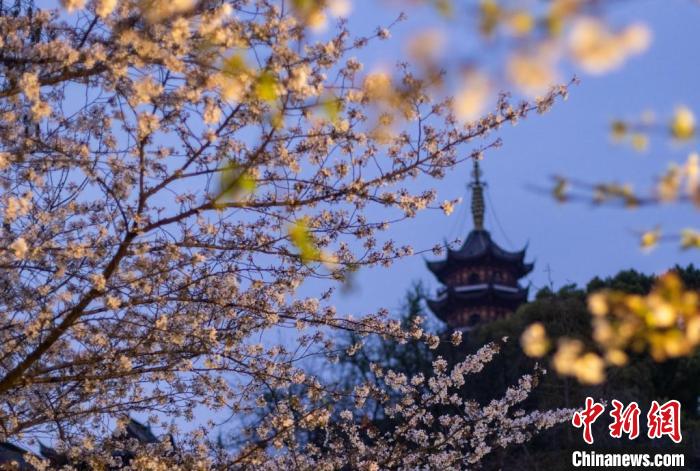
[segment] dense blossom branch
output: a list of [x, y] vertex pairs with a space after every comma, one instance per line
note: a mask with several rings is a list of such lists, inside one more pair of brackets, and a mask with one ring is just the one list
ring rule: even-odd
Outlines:
[[[302, 371], [303, 361], [332, 352], [334, 330], [349, 330], [364, 336], [376, 333], [401, 340], [411, 337], [435, 343], [434, 335], [406, 331], [384, 311], [354, 317], [338, 314], [330, 302], [332, 287], [317, 297], [301, 297], [298, 287], [311, 278], [341, 280], [362, 266], [388, 265], [414, 251], [383, 236], [388, 227], [429, 207], [436, 195], [425, 183], [500, 143], [489, 135], [503, 125], [546, 110], [567, 91], [559, 86], [533, 103], [512, 104], [502, 95], [494, 112], [465, 125], [454, 116], [451, 99], [438, 99], [429, 92], [435, 76], [422, 77], [402, 64], [395, 75], [365, 71], [352, 53], [389, 35], [383, 28], [366, 37], [353, 37], [343, 21], [325, 36], [310, 36], [307, 21], [316, 13], [285, 9], [284, 1], [100, 2], [65, 2], [74, 15], [26, 8], [16, 16], [0, 16], [3, 50], [0, 62], [0, 206], [3, 222], [0, 232], [0, 433], [5, 440], [58, 434], [66, 447], [107, 431], [107, 418], [143, 411], [164, 424], [177, 417], [191, 419], [198, 407], [247, 413], [265, 388], [285, 389], [301, 384], [313, 391], [314, 401], [330, 404], [338, 388]], [[396, 429], [401, 439], [420, 443], [424, 454], [449, 454], [446, 462], [465, 462], [455, 455], [467, 437], [464, 419], [456, 418], [442, 425], [450, 432], [424, 444], [409, 427]], [[416, 463], [415, 452], [385, 436], [384, 451], [362, 448], [387, 463]], [[393, 414], [425, 418], [424, 404], [443, 403], [443, 383], [425, 397], [406, 391], [416, 404]], [[300, 427], [324, 425], [318, 408], [311, 408]], [[507, 420], [518, 431], [542, 418], [533, 418]], [[512, 400], [493, 403], [500, 424]], [[358, 434], [357, 425], [347, 420], [339, 440]], [[284, 330], [286, 339], [278, 344], [262, 340]], [[469, 412], [470, 419], [491, 423], [496, 419]], [[319, 458], [306, 448], [308, 463]]]

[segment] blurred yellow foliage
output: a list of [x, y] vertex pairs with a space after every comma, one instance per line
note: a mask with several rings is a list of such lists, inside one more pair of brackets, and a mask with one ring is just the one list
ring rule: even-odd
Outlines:
[[239, 54], [234, 54], [223, 60], [221, 68], [221, 73], [214, 77], [214, 83], [220, 87], [223, 98], [237, 101], [242, 99], [254, 74], [248, 67], [243, 56]]
[[539, 358], [543, 356], [548, 352], [550, 344], [543, 324], [539, 322], [530, 325], [523, 333], [521, 337], [521, 345], [526, 355], [532, 357]]
[[622, 140], [626, 135], [628, 130], [627, 125], [624, 121], [618, 120], [614, 120], [611, 125], [611, 135], [614, 141], [618, 141]]
[[605, 380], [605, 361], [597, 354], [590, 352], [583, 353], [585, 349], [582, 341], [564, 338], [559, 341], [557, 350], [552, 359], [552, 363], [555, 370], [560, 374], [566, 376], [572, 376], [578, 379], [582, 384], [598, 384]]
[[487, 76], [476, 72], [465, 74], [461, 87], [454, 96], [454, 109], [458, 119], [463, 122], [471, 122], [479, 117], [486, 107], [491, 91], [491, 85]]
[[276, 77], [271, 72], [263, 71], [257, 78], [255, 85], [255, 91], [257, 98], [263, 101], [270, 102], [274, 101], [278, 96], [277, 89], [278, 85]]
[[637, 207], [640, 203], [639, 197], [635, 193], [633, 187], [629, 184], [608, 183], [596, 184], [593, 195], [595, 203], [600, 204], [610, 200], [620, 201], [628, 208], [632, 208]]
[[558, 81], [558, 75], [555, 66], [554, 57], [548, 48], [544, 47], [533, 53], [518, 53], [511, 56], [508, 61], [507, 66], [507, 74], [510, 81], [514, 84], [524, 93], [530, 96], [538, 96], [543, 94]]
[[686, 249], [695, 248], [700, 249], [700, 232], [692, 229], [684, 229], [681, 233], [681, 248]]
[[535, 27], [535, 19], [527, 10], [517, 10], [508, 16], [507, 22], [514, 35], [520, 37], [525, 36], [531, 33]]
[[321, 108], [326, 118], [333, 123], [338, 122], [341, 112], [343, 108], [341, 100], [330, 94], [321, 102]]
[[655, 229], [645, 232], [641, 235], [641, 239], [640, 244], [643, 249], [651, 249], [655, 247], [658, 243], [661, 235], [661, 231], [659, 227], [656, 227]]
[[653, 358], [658, 361], [690, 354], [698, 344], [698, 330], [700, 326], [700, 295], [695, 291], [685, 289], [679, 277], [671, 272], [659, 278], [651, 292], [647, 296], [629, 294], [618, 291], [605, 290], [589, 295], [589, 308], [593, 316], [594, 338], [605, 351], [630, 349], [636, 352], [648, 349]]
[[649, 146], [649, 140], [648, 136], [642, 133], [635, 133], [631, 135], [631, 142], [632, 146], [635, 150], [639, 152], [643, 152], [647, 150]]
[[255, 191], [257, 183], [252, 171], [244, 168], [235, 162], [231, 162], [220, 171], [219, 191], [214, 201], [218, 204], [225, 202], [237, 201], [244, 196], [252, 193]]
[[296, 220], [288, 229], [288, 234], [293, 245], [298, 250], [301, 261], [305, 264], [320, 262], [325, 265], [328, 269], [338, 273], [339, 265], [337, 257], [332, 254], [320, 249], [310, 230], [310, 219], [306, 216]]
[[[560, 338], [552, 360], [553, 367], [559, 374], [575, 377], [583, 384], [597, 384], [604, 381], [606, 366], [624, 366], [628, 360], [627, 352], [640, 353], [647, 351], [656, 362], [692, 354], [700, 343], [700, 293], [685, 288], [677, 274], [671, 272], [659, 277], [650, 293], [646, 295], [631, 294], [614, 290], [604, 290], [589, 294], [588, 307], [592, 315], [593, 339], [602, 354], [587, 350], [583, 342], [575, 339]], [[528, 356], [537, 357], [545, 356], [551, 342], [543, 325], [538, 322], [531, 325], [522, 333], [521, 342], [524, 351]]]
[[569, 187], [568, 181], [564, 178], [560, 177], [556, 177], [556, 183], [552, 192], [555, 199], [559, 202], [565, 202], [567, 199], [567, 194]]
[[302, 263], [307, 264], [321, 259], [321, 252], [317, 246], [309, 230], [308, 223], [308, 218], [304, 217], [297, 220], [290, 226], [288, 231], [292, 244], [298, 249]]
[[187, 12], [191, 10], [195, 7], [196, 3], [194, 0], [142, 0], [138, 3], [144, 15], [144, 18], [150, 23], [156, 23], [165, 21], [173, 17]]
[[648, 47], [651, 41], [651, 34], [645, 25], [633, 24], [618, 32], [612, 30], [603, 22], [598, 19], [589, 17], [584, 17], [577, 20], [573, 27], [569, 40], [569, 47], [573, 58], [583, 69], [592, 74], [600, 74], [610, 72], [623, 64], [629, 56], [644, 52]]
[[495, 30], [498, 25], [501, 18], [501, 9], [495, 0], [482, 0], [480, 7], [480, 32], [486, 36], [490, 36]]
[[451, 0], [434, 0], [434, 4], [439, 13], [443, 16], [448, 18], [453, 17], [454, 11]]
[[292, 0], [291, 5], [296, 16], [299, 21], [313, 29], [320, 29], [324, 27], [326, 23], [326, 16], [324, 12], [325, 1], [321, 0]]
[[676, 109], [670, 125], [671, 134], [677, 139], [684, 140], [692, 138], [695, 134], [696, 126], [694, 113], [686, 106], [678, 106]]

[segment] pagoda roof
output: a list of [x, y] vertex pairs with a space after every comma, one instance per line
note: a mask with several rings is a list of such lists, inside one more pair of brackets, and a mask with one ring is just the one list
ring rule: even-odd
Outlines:
[[526, 248], [516, 252], [507, 251], [494, 242], [489, 232], [483, 229], [475, 229], [470, 232], [461, 247], [457, 250], [447, 249], [447, 258], [439, 261], [426, 261], [428, 268], [441, 282], [444, 276], [454, 268], [466, 265], [488, 262], [514, 266], [518, 268], [518, 276], [524, 276], [533, 269], [533, 264], [524, 262]]
[[513, 310], [527, 301], [529, 288], [515, 287], [508, 286], [492, 283], [485, 284], [471, 285], [459, 287], [451, 287], [447, 288], [435, 299], [427, 299], [426, 302], [431, 311], [442, 321], [446, 322], [449, 315], [455, 308], [474, 307], [486, 305], [499, 305]]

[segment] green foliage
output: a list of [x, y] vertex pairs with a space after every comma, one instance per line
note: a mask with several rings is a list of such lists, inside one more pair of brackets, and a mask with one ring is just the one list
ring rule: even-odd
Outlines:
[[622, 291], [631, 294], [645, 294], [649, 292], [653, 285], [655, 277], [653, 276], [641, 274], [635, 270], [631, 269], [620, 272], [612, 278], [603, 279], [596, 277], [588, 283], [586, 290], [590, 293], [604, 289], [609, 289]]

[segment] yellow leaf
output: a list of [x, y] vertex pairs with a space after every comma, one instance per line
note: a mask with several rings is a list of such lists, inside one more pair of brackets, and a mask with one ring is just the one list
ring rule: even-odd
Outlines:
[[[700, 297], [696, 290], [686, 289], [677, 273], [669, 272], [659, 277], [650, 293], [646, 295], [630, 294], [620, 291], [606, 290], [589, 295], [589, 307], [596, 316], [592, 323], [594, 333], [593, 338], [604, 351], [606, 363], [618, 366], [626, 361], [625, 351], [640, 352], [647, 350], [655, 361], [663, 361], [667, 359], [691, 354], [698, 341], [700, 332]], [[562, 360], [558, 362], [559, 367], [566, 366]], [[575, 354], [569, 354], [566, 359], [574, 358]], [[560, 360], [565, 358], [557, 352]], [[594, 296], [598, 300], [593, 302]]]
[[295, 15], [301, 22], [313, 29], [320, 29], [325, 25], [326, 19], [325, 13], [323, 11], [324, 4], [325, 2], [321, 0], [292, 0], [291, 4]]
[[552, 360], [553, 367], [559, 374], [571, 376], [575, 374], [575, 363], [582, 353], [584, 347], [581, 341], [563, 338], [558, 341], [559, 344], [556, 352]]
[[291, 242], [298, 249], [302, 263], [306, 264], [319, 261], [322, 259], [322, 255], [311, 234], [308, 227], [308, 218], [304, 217], [294, 222], [289, 228], [288, 232]]
[[309, 14], [310, 11], [320, 8], [320, 2], [316, 0], [292, 0], [291, 4], [294, 10], [299, 13], [305, 14]]
[[644, 134], [640, 133], [636, 133], [631, 136], [631, 143], [634, 149], [639, 152], [643, 152], [648, 149], [649, 141], [648, 137]]
[[509, 25], [515, 35], [520, 37], [525, 36], [533, 30], [535, 25], [535, 21], [532, 15], [528, 12], [524, 10], [519, 10], [510, 15], [508, 22]]
[[606, 295], [602, 291], [597, 293], [593, 293], [588, 296], [588, 308], [591, 313], [596, 316], [603, 316], [608, 314], [608, 303]]
[[256, 181], [251, 172], [242, 167], [235, 162], [231, 162], [220, 171], [220, 188], [219, 193], [215, 199], [215, 202], [228, 201], [237, 201], [243, 196], [254, 192], [256, 187]]
[[478, 118], [484, 109], [488, 101], [491, 90], [491, 85], [488, 78], [484, 75], [479, 73], [474, 72], [466, 75], [460, 88], [456, 93], [454, 97], [454, 109], [458, 119], [463, 122], [469, 122]]
[[342, 102], [334, 96], [330, 95], [322, 102], [321, 107], [328, 120], [336, 124], [340, 116], [340, 112], [342, 111]]
[[627, 125], [624, 121], [618, 120], [614, 120], [611, 125], [611, 135], [614, 140], [618, 141], [625, 137], [627, 130]]
[[435, 7], [442, 16], [450, 19], [453, 15], [453, 8], [451, 0], [434, 0]]
[[680, 167], [674, 163], [672, 163], [669, 168], [666, 174], [661, 177], [657, 186], [658, 197], [663, 201], [666, 202], [675, 200], [678, 196], [680, 189], [682, 176]]
[[574, 374], [581, 383], [586, 384], [601, 384], [605, 379], [605, 363], [599, 355], [589, 352], [577, 359], [574, 364]]
[[667, 328], [673, 326], [677, 319], [677, 315], [676, 311], [672, 305], [664, 301], [658, 296], [651, 295], [647, 298], [647, 302], [649, 305], [650, 311], [647, 320], [648, 325], [659, 328]]
[[239, 54], [235, 54], [227, 58], [223, 61], [222, 72], [227, 76], [231, 78], [237, 78], [242, 75], [248, 73], [248, 68], [243, 57]]
[[700, 314], [693, 317], [688, 321], [687, 326], [687, 336], [688, 340], [692, 345], [696, 345], [700, 344]]
[[271, 115], [270, 120], [271, 125], [276, 129], [282, 129], [284, 126], [284, 115], [282, 112], [278, 110]]
[[670, 129], [673, 136], [674, 137], [681, 140], [686, 140], [692, 138], [695, 133], [695, 117], [692, 111], [685, 106], [679, 106], [676, 110], [671, 122]]
[[255, 84], [255, 92], [257, 97], [263, 101], [272, 102], [277, 98], [277, 81], [274, 75], [267, 71], [263, 71], [258, 77]]
[[530, 325], [523, 333], [521, 337], [521, 345], [525, 354], [531, 357], [539, 358], [545, 355], [549, 349], [549, 342], [544, 325], [539, 322]]
[[553, 190], [553, 194], [556, 200], [560, 202], [565, 202], [567, 199], [568, 184], [567, 180], [561, 177], [556, 177], [556, 184]]
[[656, 227], [655, 229], [648, 231], [644, 232], [641, 237], [641, 247], [644, 249], [650, 249], [654, 247], [658, 244], [661, 234], [660, 228]]
[[683, 249], [700, 248], [700, 232], [696, 231], [692, 229], [684, 229], [681, 233], [681, 248]]
[[614, 349], [606, 352], [605, 358], [608, 363], [617, 366], [624, 366], [628, 360], [628, 356], [621, 350]]
[[495, 31], [501, 16], [501, 9], [495, 0], [483, 0], [480, 5], [480, 15], [481, 19], [480, 24], [480, 29], [483, 35], [490, 36]]
[[561, 16], [556, 14], [551, 14], [546, 17], [546, 28], [550, 35], [555, 37], [561, 35], [563, 28], [564, 22]]

